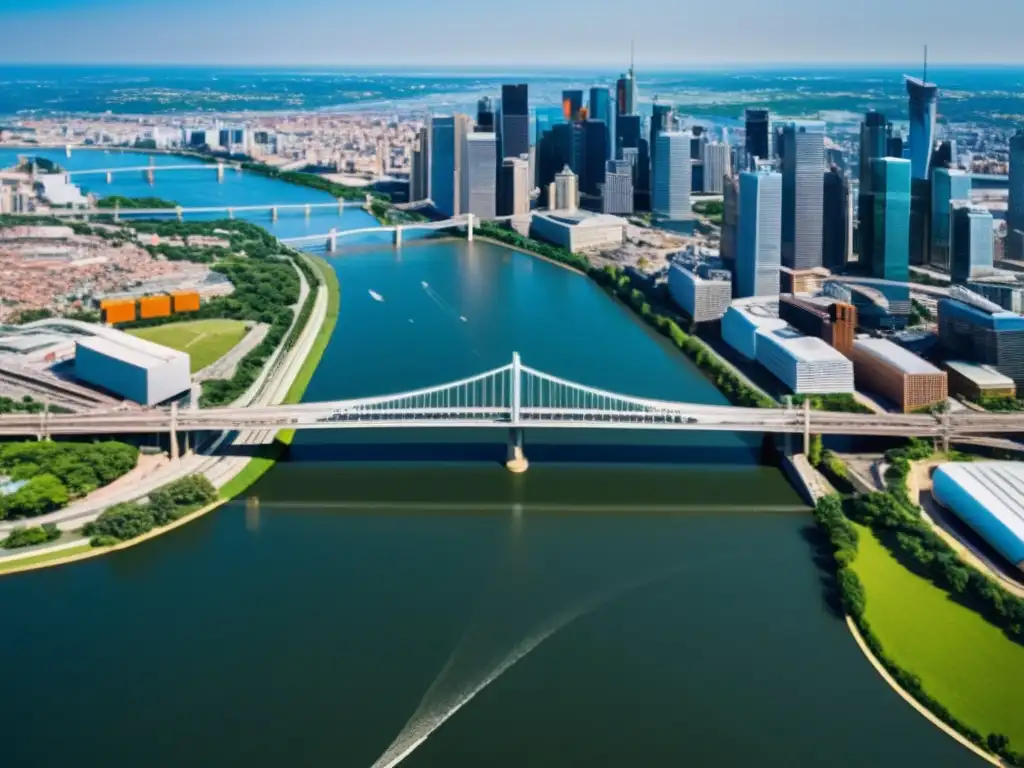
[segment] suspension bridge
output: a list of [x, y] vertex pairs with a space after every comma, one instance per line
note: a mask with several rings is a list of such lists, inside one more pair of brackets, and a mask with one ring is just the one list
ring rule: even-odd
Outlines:
[[865, 435], [932, 438], [948, 445], [952, 440], [1024, 431], [1024, 415], [969, 412], [953, 414], [869, 414], [816, 411], [808, 407], [767, 409], [656, 400], [608, 391], [567, 380], [523, 365], [517, 353], [509, 364], [463, 379], [411, 391], [345, 400], [290, 405], [180, 409], [176, 406], [135, 410], [109, 410], [75, 414], [12, 414], [0, 416], [0, 435], [46, 437], [72, 435], [169, 434], [174, 454], [179, 432], [220, 431], [245, 432], [284, 429], [478, 428], [508, 430], [508, 468], [523, 472], [527, 466], [522, 439], [526, 429], [572, 429], [706, 431], [803, 434], [805, 452], [811, 435]]

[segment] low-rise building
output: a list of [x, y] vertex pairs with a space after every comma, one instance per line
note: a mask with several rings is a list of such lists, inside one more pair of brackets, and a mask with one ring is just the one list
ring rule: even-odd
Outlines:
[[971, 400], [978, 400], [988, 397], [1015, 397], [1016, 387], [1014, 380], [988, 365], [982, 365], [960, 360], [951, 360], [944, 363], [948, 376], [948, 385], [951, 394], [964, 397]]
[[168, 400], [188, 390], [191, 385], [189, 355], [118, 331], [106, 329], [93, 336], [76, 341], [75, 375], [79, 380], [103, 390], [144, 405], [154, 405]]
[[779, 317], [779, 303], [777, 299], [768, 299], [761, 296], [734, 300], [722, 318], [721, 327], [722, 338], [727, 344], [746, 359], [754, 361], [757, 357], [757, 344], [759, 329], [776, 330], [788, 327], [787, 323]]
[[731, 274], [718, 259], [679, 258], [670, 265], [668, 276], [668, 287], [673, 300], [697, 323], [717, 320], [721, 319], [729, 307], [732, 300], [732, 285]]
[[574, 252], [616, 247], [622, 245], [625, 240], [626, 221], [618, 217], [604, 214], [589, 215], [582, 211], [574, 213], [535, 213], [532, 217], [530, 229], [531, 236], [560, 246]]
[[853, 393], [854, 389], [854, 375], [852, 362], [828, 344], [820, 339], [803, 335], [794, 329], [788, 327], [775, 330], [762, 328], [757, 331], [756, 353], [758, 361], [793, 392], [799, 394]]
[[947, 374], [926, 361], [887, 339], [861, 337], [854, 340], [850, 356], [854, 365], [855, 381], [858, 387], [881, 394], [907, 413], [944, 402], [948, 396]]

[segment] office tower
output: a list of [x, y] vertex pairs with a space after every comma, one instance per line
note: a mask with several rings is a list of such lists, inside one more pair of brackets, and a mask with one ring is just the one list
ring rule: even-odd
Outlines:
[[582, 171], [582, 189], [585, 194], [595, 196], [599, 194], [599, 185], [604, 182], [604, 176], [607, 165], [608, 148], [607, 143], [607, 127], [603, 120], [589, 119], [582, 123], [584, 156]]
[[740, 212], [739, 205], [740, 192], [738, 175], [733, 174], [723, 180], [723, 220], [721, 230], [720, 256], [723, 261], [730, 266], [734, 265], [736, 257], [739, 219]]
[[619, 115], [616, 121], [615, 128], [616, 132], [615, 155], [616, 158], [621, 157], [624, 150], [628, 148], [638, 149], [642, 134], [642, 123], [640, 115]]
[[748, 157], [769, 160], [772, 156], [771, 139], [772, 135], [770, 111], [765, 109], [746, 108], [745, 113], [745, 149]]
[[949, 140], [945, 140], [937, 143], [932, 153], [931, 164], [931, 168], [933, 175], [935, 170], [942, 168], [950, 168], [955, 166], [956, 159], [955, 148], [955, 141]]
[[755, 296], [778, 296], [780, 284], [783, 177], [778, 173], [764, 169], [744, 172], [739, 177], [739, 215], [737, 246], [735, 259], [736, 295], [740, 298]]
[[825, 126], [822, 121], [794, 121], [783, 126], [781, 153], [783, 188], [782, 238], [782, 262], [784, 266], [796, 269], [808, 269], [822, 266], [823, 195], [824, 148]]
[[430, 198], [430, 132], [429, 125], [426, 125], [419, 130], [414, 146], [411, 160], [410, 175], [410, 201], [426, 200]]
[[711, 194], [722, 194], [725, 177], [731, 175], [730, 146], [724, 143], [713, 142], [704, 145], [703, 152], [704, 175], [703, 180], [703, 192]]
[[1024, 384], [1024, 318], [960, 286], [950, 288], [950, 298], [943, 298], [938, 301], [939, 344], [945, 359], [960, 360], [992, 366], [1000, 373], [1012, 379], [1019, 390]]
[[732, 276], [720, 260], [685, 255], [675, 259], [670, 265], [668, 273], [668, 283], [669, 293], [673, 300], [696, 323], [707, 322], [721, 319], [730, 306], [732, 295]]
[[636, 178], [634, 192], [636, 209], [644, 210], [652, 210], [651, 160], [650, 147], [647, 138], [641, 137], [637, 149]]
[[656, 141], [657, 149], [653, 179], [653, 201], [652, 210], [661, 216], [671, 219], [680, 219], [689, 218], [692, 212], [690, 202], [691, 180], [691, 164], [689, 145], [690, 135], [685, 132], [658, 132]]
[[555, 176], [555, 201], [552, 207], [556, 210], [574, 210], [578, 207], [579, 195], [578, 176], [567, 166]]
[[631, 42], [630, 61], [630, 66], [627, 74], [620, 75], [616, 85], [616, 103], [618, 115], [633, 115], [637, 113], [638, 105], [638, 98], [633, 57], [633, 46]]
[[1006, 244], [1006, 254], [1008, 258], [1015, 260], [1024, 260], [1024, 128], [1017, 131], [1010, 141], [1009, 162], [1009, 189], [1008, 208], [1006, 218], [1007, 229]]
[[494, 132], [495, 128], [495, 112], [490, 98], [485, 96], [478, 100], [476, 132]]
[[568, 166], [575, 172], [582, 174], [584, 169], [585, 157], [585, 141], [583, 124], [575, 122], [556, 123], [551, 130], [553, 137], [555, 150], [556, 168]]
[[568, 121], [572, 121], [581, 119], [581, 112], [583, 105], [583, 90], [563, 90], [562, 95], [562, 108], [563, 118]]
[[873, 226], [873, 201], [871, 185], [871, 164], [873, 160], [888, 155], [887, 143], [890, 129], [890, 125], [882, 113], [872, 110], [866, 113], [861, 125], [858, 169], [859, 187], [857, 206], [859, 226], [858, 230], [860, 262], [871, 263], [872, 257], [871, 249], [874, 243]]
[[893, 158], [879, 158], [872, 162], [872, 183], [874, 199], [874, 231], [873, 258], [870, 264], [872, 277], [901, 282], [908, 282], [910, 257], [909, 251], [911, 192], [911, 172], [912, 164], [910, 160]]
[[[657, 161], [658, 147], [657, 138], [660, 133], [670, 131], [672, 122], [672, 111], [670, 106], [656, 103], [657, 96], [652, 108], [652, 116], [650, 126], [648, 150], [650, 154], [650, 188], [652, 192], [657, 184]], [[689, 140], [691, 135], [686, 133], [687, 141], [686, 151], [688, 159], [690, 154]]]
[[507, 84], [502, 86], [502, 93], [500, 127], [501, 142], [499, 148], [502, 158], [516, 158], [529, 153], [529, 123], [528, 86], [524, 84], [511, 85]]
[[904, 139], [901, 133], [890, 124], [890, 134], [887, 140], [887, 148], [886, 155], [890, 157], [903, 158], [905, 154]]
[[463, 145], [460, 188], [461, 196], [460, 213], [470, 213], [482, 219], [494, 218], [496, 214], [497, 182], [497, 139], [494, 133], [467, 133], [463, 138]]
[[544, 131], [537, 140], [535, 161], [536, 167], [535, 182], [541, 191], [541, 196], [539, 200], [539, 205], [545, 207], [553, 207], [554, 200], [553, 196], [548, 194], [549, 186], [553, 184], [555, 175], [560, 167], [558, 163], [558, 155], [554, 131], [550, 129]]
[[938, 89], [937, 85], [906, 75], [906, 86], [909, 98], [909, 150], [912, 178], [927, 180], [929, 176], [935, 129]]
[[993, 216], [987, 209], [973, 206], [967, 201], [952, 203], [950, 221], [951, 247], [951, 263], [950, 270], [953, 281], [962, 283], [970, 279], [992, 274], [994, 263], [993, 247], [994, 243]]
[[946, 270], [950, 269], [950, 229], [951, 201], [966, 201], [970, 199], [972, 183], [970, 175], [963, 170], [940, 167], [936, 167], [932, 174], [931, 193], [930, 264]]
[[521, 215], [529, 213], [530, 207], [530, 192], [528, 155], [515, 158], [510, 157], [504, 159], [500, 171], [497, 211], [497, 216], [516, 215]]
[[606, 137], [607, 154], [605, 160], [617, 158], [615, 137], [616, 139], [615, 112], [612, 103], [609, 89], [601, 87], [592, 87], [589, 94], [589, 119], [604, 121], [606, 126]]
[[607, 162], [602, 198], [602, 212], [608, 214], [630, 214], [634, 213], [633, 183], [632, 168], [628, 160], [611, 160]]
[[836, 166], [824, 173], [823, 198], [822, 265], [833, 271], [838, 271], [844, 268], [847, 262], [848, 245], [847, 241], [848, 227], [847, 217], [850, 207], [850, 181]]
[[430, 169], [429, 184], [430, 196], [436, 209], [446, 216], [454, 216], [457, 208], [456, 183], [455, 116], [434, 116], [429, 119], [430, 133]]

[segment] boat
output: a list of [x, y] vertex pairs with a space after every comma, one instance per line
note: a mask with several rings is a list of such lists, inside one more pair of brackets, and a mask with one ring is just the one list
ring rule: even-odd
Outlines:
[[382, 302], [384, 301], [384, 298], [378, 293], [372, 290], [369, 290], [369, 294], [375, 301]]

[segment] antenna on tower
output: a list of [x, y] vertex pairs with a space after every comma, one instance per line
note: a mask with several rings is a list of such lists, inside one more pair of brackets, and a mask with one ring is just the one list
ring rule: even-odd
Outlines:
[[922, 82], [927, 84], [927, 78], [928, 56], [928, 46], [926, 43], [924, 46], [923, 69], [923, 73]]
[[630, 72], [632, 76], [634, 69], [634, 40], [631, 39], [630, 44]]

